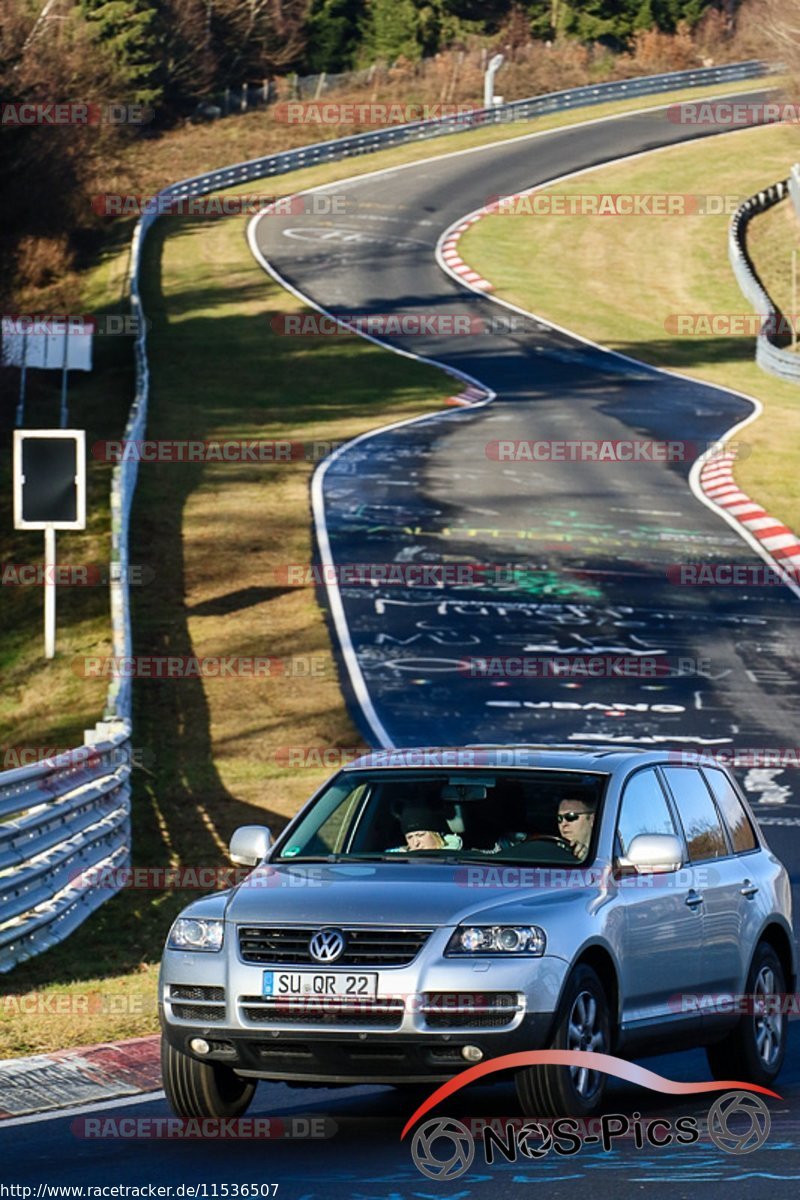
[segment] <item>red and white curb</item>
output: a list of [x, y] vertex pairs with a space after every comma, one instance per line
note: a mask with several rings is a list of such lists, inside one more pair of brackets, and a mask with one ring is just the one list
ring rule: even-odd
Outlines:
[[160, 1058], [160, 1037], [152, 1036], [0, 1061], [0, 1128], [4, 1119], [47, 1112], [155, 1091], [161, 1089]]
[[488, 390], [482, 389], [471, 385], [460, 393], [449, 397], [445, 400], [445, 404], [449, 406], [455, 406], [470, 407], [475, 404], [484, 402], [490, 394]]
[[483, 277], [461, 258], [458, 252], [458, 243], [463, 233], [470, 229], [473, 224], [482, 218], [485, 213], [481, 212], [468, 217], [461, 223], [451, 229], [446, 240], [442, 245], [441, 249], [442, 257], [450, 270], [462, 278], [474, 288], [483, 291], [493, 291], [493, 285]]
[[735, 455], [731, 453], [723, 453], [710, 460], [700, 471], [699, 484], [706, 497], [755, 537], [762, 546], [782, 569], [800, 570], [800, 540], [786, 525], [770, 515], [740, 489], [733, 479], [733, 466]]

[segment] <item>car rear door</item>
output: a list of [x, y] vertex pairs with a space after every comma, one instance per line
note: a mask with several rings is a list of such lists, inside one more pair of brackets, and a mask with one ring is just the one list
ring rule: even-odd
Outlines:
[[[618, 902], [623, 906], [624, 915], [620, 966], [623, 998], [622, 1019], [626, 1034], [635, 1034], [642, 1024], [680, 1020], [682, 1015], [675, 1002], [681, 993], [694, 993], [701, 979], [701, 951], [703, 936], [703, 904], [693, 899], [694, 876], [691, 869], [682, 868], [676, 872], [648, 875], [627, 875], [619, 878]], [[643, 834], [669, 834], [684, 841], [656, 768], [648, 767], [631, 774], [624, 787], [617, 822], [615, 856], [624, 857], [634, 837]]]
[[707, 1011], [713, 1003], [712, 997], [719, 997], [716, 1006], [718, 1012], [730, 1011], [742, 983], [742, 931], [744, 873], [740, 860], [733, 854], [728, 835], [711, 791], [702, 772], [696, 766], [663, 766], [663, 774], [675, 803], [684, 834], [690, 864], [696, 875], [696, 889], [701, 898], [704, 918], [700, 989], [704, 996], [703, 1006]]

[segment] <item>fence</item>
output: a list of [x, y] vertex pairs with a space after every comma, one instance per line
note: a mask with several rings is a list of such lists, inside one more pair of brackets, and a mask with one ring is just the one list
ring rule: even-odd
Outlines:
[[[86, 745], [57, 761], [0, 774], [0, 972], [66, 938], [112, 891], [90, 891], [73, 878], [77, 871], [92, 866], [123, 866], [129, 863], [131, 679], [114, 676], [108, 690], [105, 721], [87, 736]], [[132, 310], [139, 331], [135, 347], [136, 391], [123, 438], [127, 441], [142, 440], [145, 434], [149, 388], [146, 330], [141, 294], [142, 255], [148, 230], [170, 201], [213, 192], [326, 162], [367, 154], [383, 148], [495, 124], [531, 119], [548, 113], [666, 91], [755, 78], [767, 73], [764, 64], [752, 62], [670, 73], [565, 90], [462, 115], [395, 126], [286, 151], [209, 172], [166, 187], [136, 226], [131, 249], [130, 288]], [[110, 600], [114, 657], [127, 659], [133, 654], [128, 584], [130, 517], [139, 466], [134, 457], [124, 458], [114, 468], [111, 489], [112, 550]]]
[[[771, 185], [745, 201], [734, 213], [729, 228], [728, 249], [730, 262], [740, 288], [755, 310], [764, 320], [756, 339], [756, 361], [765, 371], [800, 384], [800, 355], [777, 344], [782, 316], [761, 283], [747, 250], [746, 241], [746, 227], [752, 218], [791, 196], [797, 209], [800, 198], [798, 167], [794, 167], [792, 178]], [[796, 321], [796, 314], [792, 314], [792, 322]]]

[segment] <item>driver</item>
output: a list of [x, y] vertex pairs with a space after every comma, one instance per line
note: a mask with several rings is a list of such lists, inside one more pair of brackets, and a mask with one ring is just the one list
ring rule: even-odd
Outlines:
[[400, 820], [401, 827], [406, 839], [405, 845], [391, 848], [388, 852], [397, 852], [438, 849], [461, 849], [463, 843], [459, 836], [450, 832], [442, 832], [440, 827], [444, 825], [443, 817], [436, 816], [427, 809], [416, 807], [410, 807], [405, 810]]
[[568, 843], [576, 859], [582, 861], [586, 858], [594, 824], [595, 808], [594, 801], [582, 798], [565, 798], [560, 801], [557, 816], [559, 836]]

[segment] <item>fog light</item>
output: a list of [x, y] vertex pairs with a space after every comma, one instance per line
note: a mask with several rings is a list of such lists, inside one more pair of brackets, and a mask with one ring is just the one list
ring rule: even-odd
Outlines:
[[461, 1053], [463, 1058], [469, 1062], [479, 1062], [484, 1057], [484, 1053], [479, 1047], [471, 1045], [466, 1045], [462, 1047]]
[[195, 1054], [204, 1055], [208, 1053], [210, 1049], [209, 1043], [204, 1038], [192, 1038], [189, 1043], [190, 1048]]

